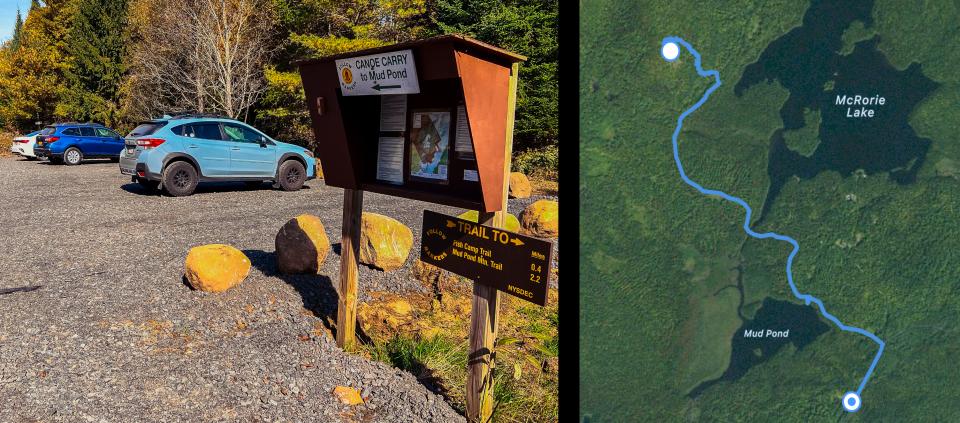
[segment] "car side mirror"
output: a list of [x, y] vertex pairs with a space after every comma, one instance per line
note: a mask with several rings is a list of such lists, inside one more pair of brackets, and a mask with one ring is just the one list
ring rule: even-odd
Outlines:
[[259, 142], [260, 147], [262, 148], [266, 148], [267, 146], [268, 145], [266, 140], [262, 139], [260, 139]]

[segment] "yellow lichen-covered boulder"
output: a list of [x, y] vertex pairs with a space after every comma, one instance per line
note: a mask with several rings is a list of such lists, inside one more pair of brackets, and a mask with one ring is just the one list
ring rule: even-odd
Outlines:
[[405, 298], [390, 296], [383, 297], [366, 303], [361, 303], [358, 307], [357, 312], [358, 320], [362, 329], [366, 332], [373, 332], [384, 327], [395, 330], [402, 326], [411, 323], [413, 307]]
[[516, 198], [521, 199], [530, 197], [532, 190], [530, 182], [526, 175], [520, 172], [512, 172], [509, 176], [509, 196], [512, 198]]
[[330, 250], [330, 244], [323, 225], [318, 216], [303, 214], [287, 222], [276, 235], [275, 244], [278, 266], [281, 273], [290, 274], [300, 274], [304, 273], [317, 274], [320, 270], [324, 261]]
[[470, 290], [472, 284], [452, 273], [420, 260], [416, 258], [411, 266], [410, 273], [413, 279], [420, 281], [425, 288], [439, 295], [448, 292]]
[[[517, 217], [512, 214], [507, 213], [506, 219], [506, 223], [504, 228], [508, 231], [514, 232], [518, 232], [521, 227], [520, 223]], [[471, 210], [457, 216], [461, 219], [468, 220], [472, 222], [477, 222], [479, 213], [475, 210]]]
[[524, 231], [533, 236], [544, 238], [551, 238], [558, 237], [558, 204], [556, 201], [544, 200], [539, 200], [528, 206], [521, 214], [520, 221]]
[[341, 402], [344, 404], [353, 406], [354, 405], [358, 405], [364, 402], [359, 391], [357, 389], [345, 386], [336, 386], [333, 391], [333, 395]]
[[188, 253], [185, 264], [185, 276], [192, 287], [199, 290], [209, 292], [222, 292], [240, 283], [248, 276], [251, 266], [250, 260], [240, 251], [232, 246], [221, 244], [211, 244], [192, 248]]
[[406, 261], [413, 243], [413, 235], [410, 229], [397, 220], [379, 214], [364, 212], [361, 219], [360, 262], [387, 271], [402, 267]]
[[319, 158], [316, 162], [315, 171], [317, 180], [318, 179], [324, 179], [324, 175]]

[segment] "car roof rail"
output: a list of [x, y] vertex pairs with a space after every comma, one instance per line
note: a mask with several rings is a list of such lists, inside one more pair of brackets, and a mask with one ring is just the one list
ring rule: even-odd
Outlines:
[[231, 118], [220, 114], [214, 113], [205, 113], [185, 111], [183, 112], [178, 112], [166, 115], [164, 115], [164, 118], [171, 119], [178, 119], [201, 118], [210, 118], [231, 119]]

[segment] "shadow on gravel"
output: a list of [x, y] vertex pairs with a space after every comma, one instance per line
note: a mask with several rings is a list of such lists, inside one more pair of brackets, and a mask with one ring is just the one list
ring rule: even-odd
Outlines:
[[37, 290], [41, 288], [41, 285], [36, 285], [34, 286], [29, 286], [13, 288], [0, 289], [0, 295], [6, 295], [19, 292], [29, 292]]
[[[272, 190], [272, 184], [268, 183], [262, 183], [258, 185], [251, 184], [249, 185], [243, 182], [210, 182], [206, 183], [199, 183], [193, 195], [211, 193], [236, 192], [263, 190]], [[123, 190], [134, 194], [152, 196], [156, 196], [162, 193], [158, 190], [154, 190], [148, 189], [135, 182], [131, 182], [120, 186]], [[305, 185], [300, 189], [307, 190], [312, 189]]]
[[258, 250], [243, 250], [244, 254], [250, 259], [252, 266], [258, 269], [267, 276], [276, 277], [295, 288], [302, 298], [303, 307], [322, 320], [324, 324], [331, 332], [335, 332], [334, 324], [336, 320], [338, 294], [331, 279], [324, 275], [291, 275], [280, 273], [277, 264], [275, 253]]
[[160, 194], [159, 190], [154, 190], [144, 187], [138, 183], [128, 183], [121, 186], [124, 191], [135, 194], [142, 195], [156, 196]]

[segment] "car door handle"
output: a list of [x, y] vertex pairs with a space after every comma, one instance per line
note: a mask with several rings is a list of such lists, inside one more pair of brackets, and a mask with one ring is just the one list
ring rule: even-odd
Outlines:
[[188, 148], [194, 149], [199, 147], [196, 145], [188, 145]]
[[231, 151], [239, 151], [242, 150], [238, 147], [233, 147], [232, 146]]

